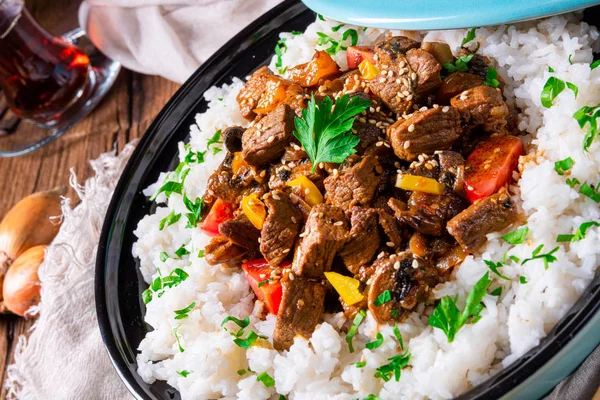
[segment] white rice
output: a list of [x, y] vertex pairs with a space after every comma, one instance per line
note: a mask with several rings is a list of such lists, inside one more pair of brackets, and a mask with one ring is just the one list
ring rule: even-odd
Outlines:
[[[180, 194], [172, 194], [168, 200], [163, 194], [158, 199], [162, 206], [138, 224], [133, 254], [141, 260], [141, 272], [148, 283], [161, 274], [166, 277], [174, 268], [183, 268], [190, 278], [148, 303], [145, 321], [154, 328], [139, 345], [138, 372], [147, 383], [162, 379], [179, 390], [183, 399], [233, 398], [250, 399], [277, 399], [280, 393], [292, 399], [352, 399], [373, 394], [385, 399], [447, 399], [471, 389], [537, 345], [580, 296], [593, 277], [600, 260], [600, 228], [591, 228], [583, 240], [570, 244], [560, 244], [556, 260], [546, 271], [540, 259], [522, 266], [511, 262], [501, 271], [513, 281], [505, 281], [492, 274], [492, 287], [503, 286], [501, 298], [487, 295], [481, 321], [462, 327], [451, 344], [443, 332], [426, 324], [430, 310], [421, 305], [399, 328], [412, 356], [398, 383], [393, 379], [386, 383], [373, 377], [375, 370], [398, 352], [390, 325], [378, 327], [370, 314], [354, 339], [355, 353], [349, 353], [341, 327], [348, 323], [341, 314], [327, 315], [309, 340], [297, 338], [290, 350], [281, 353], [265, 347], [252, 347], [247, 351], [235, 345], [230, 334], [219, 326], [226, 316], [250, 317], [250, 328], [272, 339], [275, 318], [257, 319], [260, 310], [242, 272], [208, 265], [197, 253], [210, 241], [199, 229], [185, 229], [185, 218], [159, 231], [159, 221], [171, 211], [186, 213]], [[494, 58], [503, 79], [508, 82], [507, 95], [514, 96], [520, 109], [520, 128], [530, 133], [537, 155], [521, 158], [519, 186], [512, 188], [531, 228], [526, 243], [514, 247], [499, 239], [500, 233], [492, 234], [478, 257], [469, 256], [448, 282], [435, 288], [436, 297], [459, 294], [459, 308], [471, 288], [488, 270], [482, 259], [500, 261], [505, 253], [525, 259], [542, 243], [546, 252], [555, 247], [557, 234], [573, 233], [582, 222], [600, 220], [600, 206], [568, 186], [554, 170], [554, 162], [570, 156], [575, 162], [570, 177], [595, 185], [600, 179], [600, 144], [597, 140], [586, 153], [582, 151], [583, 131], [571, 116], [580, 106], [600, 104], [600, 68], [591, 71], [589, 67], [599, 34], [595, 28], [580, 22], [578, 13], [514, 25], [477, 29], [482, 53]], [[196, 151], [205, 150], [207, 139], [217, 130], [234, 124], [246, 126], [234, 98], [244, 83], [236, 78], [232, 84], [206, 91], [209, 109], [196, 117], [197, 124], [191, 127], [191, 147]], [[335, 34], [330, 29], [338, 22], [316, 20], [303, 35], [283, 34], [288, 48], [282, 59], [285, 67], [308, 61], [314, 52], [318, 30], [337, 38], [349, 27], [359, 31], [359, 45], [371, 45], [391, 32], [346, 25]], [[224, 152], [214, 156], [208, 152], [205, 163], [192, 166], [184, 187], [189, 199], [203, 194], [208, 176], [220, 163]], [[568, 89], [559, 95], [551, 109], [541, 107], [540, 91], [551, 74], [580, 87], [577, 100]], [[445, 41], [457, 50], [467, 30], [457, 30], [426, 33], [391, 31], [420, 39]], [[160, 261], [161, 251], [172, 255], [184, 243], [191, 254]], [[364, 344], [374, 339], [379, 328], [385, 343], [375, 350], [364, 349]], [[187, 319], [175, 320], [175, 312], [193, 302], [197, 304]], [[275, 387], [267, 388], [255, 377], [263, 371], [275, 378]], [[345, 51], [334, 57], [342, 68], [346, 68]], [[145, 193], [151, 195], [165, 179], [166, 173]], [[179, 350], [173, 330], [176, 326], [183, 352]], [[254, 372], [239, 376], [236, 371], [249, 368]], [[364, 369], [351, 365], [359, 361], [366, 361]], [[183, 370], [191, 372], [185, 378], [176, 373]], [[528, 284], [519, 284], [519, 276], [526, 277]], [[180, 145], [180, 159], [188, 152]]]

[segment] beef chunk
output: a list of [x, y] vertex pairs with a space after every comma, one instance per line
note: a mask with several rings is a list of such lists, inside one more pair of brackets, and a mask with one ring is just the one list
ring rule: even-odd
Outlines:
[[323, 181], [325, 177], [325, 172], [321, 169], [317, 168], [313, 174], [312, 169], [312, 163], [307, 159], [297, 163], [293, 162], [285, 165], [278, 164], [271, 167], [271, 171], [269, 183], [269, 187], [272, 189], [279, 189], [284, 190], [288, 182], [301, 176], [305, 176], [313, 182], [318, 188], [323, 189]]
[[220, 235], [228, 239], [233, 243], [246, 249], [256, 249], [258, 246], [258, 240], [260, 236], [260, 232], [248, 219], [245, 214], [242, 213], [233, 219], [220, 223], [218, 228]]
[[400, 56], [412, 49], [416, 49], [420, 47], [420, 43], [404, 36], [391, 36], [376, 44], [374, 51], [378, 57], [378, 61], [395, 62], [399, 60]]
[[380, 137], [383, 137], [383, 133], [381, 129], [370, 123], [363, 124], [359, 122], [355, 122], [353, 126], [353, 131], [355, 131], [355, 136], [359, 137], [360, 141], [356, 147], [358, 154], [364, 154], [365, 150], [380, 141]]
[[447, 222], [467, 207], [468, 203], [461, 197], [454, 195], [436, 195], [419, 192], [413, 192], [410, 197], [408, 203], [409, 211], [401, 211], [396, 213], [397, 218], [401, 221], [409, 225], [419, 232], [429, 235], [438, 236], [443, 234]]
[[268, 262], [274, 266], [279, 265], [287, 256], [292, 249], [300, 228], [300, 224], [302, 221], [302, 216], [287, 195], [283, 192], [276, 190], [266, 195], [264, 201], [267, 208], [268, 212], [261, 231], [260, 251]]
[[472, 252], [476, 250], [487, 241], [486, 235], [504, 229], [517, 220], [518, 215], [515, 205], [505, 190], [503, 190], [495, 194], [486, 198], [478, 200], [448, 222], [447, 228], [449, 233], [455, 238], [465, 251]]
[[437, 150], [448, 150], [460, 138], [462, 131], [460, 124], [460, 117], [458, 112], [454, 107], [444, 106], [416, 112], [409, 118], [399, 120], [394, 124], [388, 128], [387, 133], [395, 153], [399, 158], [408, 161], [414, 161], [422, 154], [432, 154]]
[[441, 104], [448, 104], [451, 98], [458, 95], [464, 91], [482, 85], [485, 80], [477, 75], [461, 72], [455, 72], [443, 79], [442, 83], [436, 95], [436, 101]]
[[472, 57], [468, 64], [468, 73], [479, 76], [485, 80], [487, 73], [490, 63], [489, 58], [477, 53], [473, 53], [468, 49], [462, 47], [459, 53], [459, 57], [465, 55], [472, 55]]
[[[401, 246], [403, 241], [402, 232], [399, 224], [395, 218], [389, 213], [383, 209], [378, 210], [379, 216], [379, 223], [387, 237], [388, 237], [389, 241], [386, 241], [386, 247], [392, 249], [397, 248]], [[389, 246], [392, 242], [394, 246]]]
[[235, 262], [239, 263], [247, 252], [247, 249], [241, 247], [224, 237], [219, 236], [212, 239], [205, 249], [205, 260], [210, 265], [226, 264]]
[[302, 234], [303, 238], [295, 252], [292, 267], [295, 274], [299, 276], [311, 278], [321, 278], [325, 272], [330, 270], [335, 255], [347, 241], [349, 232], [348, 223], [343, 211], [338, 207], [322, 203], [313, 207], [308, 217], [304, 230]]
[[439, 166], [439, 172], [438, 181], [446, 186], [446, 193], [455, 193], [459, 194], [464, 192], [464, 183], [465, 161], [461, 154], [451, 151], [441, 151], [436, 154]]
[[265, 85], [267, 80], [272, 74], [267, 66], [263, 66], [252, 74], [242, 89], [241, 89], [236, 98], [240, 108], [241, 115], [248, 120], [253, 120], [256, 116], [254, 110], [257, 106], [260, 99], [265, 90]]
[[242, 154], [245, 161], [249, 164], [255, 166], [260, 166], [268, 163], [282, 156], [292, 137], [294, 114], [289, 106], [282, 104], [244, 132], [242, 139], [243, 152]]
[[[441, 84], [441, 77], [440, 75], [442, 67], [433, 55], [422, 49], [411, 49], [406, 54], [406, 58], [411, 68], [416, 75], [417, 84], [416, 87], [416, 96], [420, 99], [435, 91]], [[411, 79], [416, 79], [412, 75]]]
[[356, 274], [359, 272], [359, 268], [367, 264], [371, 261], [379, 247], [380, 243], [378, 228], [378, 214], [377, 210], [371, 208], [351, 207], [351, 222], [350, 239], [339, 252], [347, 268], [351, 273]]
[[332, 174], [324, 180], [328, 203], [347, 209], [355, 205], [367, 206], [372, 200], [380, 180], [382, 169], [377, 159], [371, 156], [363, 157], [360, 162], [347, 169], [342, 171], [337, 174]]
[[244, 132], [244, 128], [237, 126], [232, 126], [224, 130], [222, 136], [226, 149], [231, 153], [238, 152], [242, 150], [242, 136]]
[[294, 279], [282, 279], [282, 286], [283, 292], [273, 336], [274, 348], [280, 351], [289, 349], [293, 343], [296, 335], [309, 339], [320, 320], [324, 309], [325, 296], [326, 292], [324, 285], [320, 282], [312, 281], [295, 276]]
[[[384, 323], [392, 320], [401, 321], [405, 319], [417, 303], [425, 300], [433, 287], [440, 281], [436, 270], [424, 260], [416, 260], [409, 251], [377, 259], [373, 265], [375, 271], [371, 279], [368, 295], [368, 308], [379, 323]], [[375, 305], [376, 299], [387, 290], [391, 291], [391, 300], [380, 305]]]
[[469, 128], [480, 127], [486, 132], [491, 133], [502, 130], [507, 126], [508, 107], [504, 101], [500, 90], [486, 86], [479, 86], [466, 90], [451, 99], [452, 106], [456, 108], [460, 114], [461, 118], [465, 121]]
[[210, 204], [214, 199], [219, 198], [223, 199], [226, 203], [238, 204], [244, 196], [257, 192], [261, 196], [265, 189], [254, 180], [250, 174], [240, 175], [234, 175], [230, 168], [226, 167], [225, 162], [209, 177], [207, 184], [207, 193], [205, 196], [205, 201]]

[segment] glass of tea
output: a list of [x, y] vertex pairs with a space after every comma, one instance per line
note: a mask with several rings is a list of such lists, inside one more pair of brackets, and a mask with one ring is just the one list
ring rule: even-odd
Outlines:
[[[16, 137], [20, 134], [0, 136], [0, 156], [18, 155], [34, 149], [62, 134], [69, 126], [86, 114], [97, 104], [113, 82], [119, 67], [111, 64], [108, 71], [106, 62], [95, 69], [89, 55], [70, 42], [54, 36], [43, 29], [31, 16], [25, 7], [22, 0], [0, 0], [0, 86], [7, 105], [17, 117], [47, 130], [45, 137], [33, 141]], [[10, 136], [16, 136], [10, 141], [20, 143], [3, 146]]]

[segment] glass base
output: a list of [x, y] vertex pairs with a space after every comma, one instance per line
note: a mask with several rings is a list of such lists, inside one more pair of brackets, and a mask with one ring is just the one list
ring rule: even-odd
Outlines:
[[[94, 107], [100, 102], [114, 83], [120, 70], [120, 64], [104, 56], [89, 40], [82, 29], [78, 28], [61, 36], [66, 41], [74, 44], [90, 57], [90, 68], [89, 82], [80, 99], [68, 109], [64, 116], [50, 127], [36, 124], [40, 129], [34, 129], [38, 132], [24, 134], [19, 132], [7, 133], [0, 136], [0, 157], [12, 157], [25, 154], [35, 150], [56, 139], [65, 133], [71, 126], [91, 112]], [[22, 121], [26, 123], [33, 123], [28, 121]]]

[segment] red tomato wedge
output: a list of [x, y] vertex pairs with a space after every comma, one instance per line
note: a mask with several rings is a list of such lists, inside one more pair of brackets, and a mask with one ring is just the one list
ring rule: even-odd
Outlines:
[[485, 141], [479, 144], [466, 160], [465, 185], [465, 192], [469, 201], [473, 202], [479, 199], [487, 197], [495, 193], [499, 189], [508, 183], [512, 178], [512, 172], [517, 169], [519, 157], [524, 154], [524, 147], [520, 138], [513, 136], [496, 136]]
[[[270, 313], [271, 313], [277, 316], [282, 297], [282, 286], [279, 280], [273, 281], [269, 280], [271, 273], [275, 268], [269, 265], [265, 259], [255, 259], [242, 264], [242, 268], [244, 271], [248, 282], [252, 288], [258, 299], [264, 303]], [[283, 262], [280, 266], [280, 268], [284, 268], [290, 264], [290, 262]]]
[[375, 65], [376, 63], [374, 59], [374, 52], [372, 48], [367, 46], [352, 46], [347, 48], [347, 61], [349, 69], [356, 69], [361, 62], [366, 59], [372, 64]]
[[202, 223], [200, 227], [203, 232], [210, 236], [215, 237], [220, 235], [218, 228], [221, 223], [231, 219], [234, 217], [233, 212], [233, 207], [228, 203], [219, 198], [218, 198], [213, 205], [210, 211]]

